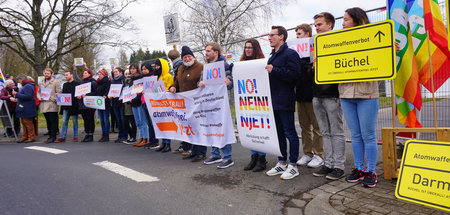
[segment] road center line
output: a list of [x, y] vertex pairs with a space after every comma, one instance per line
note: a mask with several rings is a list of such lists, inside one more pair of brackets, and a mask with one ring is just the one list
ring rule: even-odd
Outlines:
[[34, 150], [42, 151], [54, 154], [58, 154], [67, 153], [68, 151], [57, 149], [45, 147], [35, 146], [31, 146], [29, 147], [25, 147], [23, 148]]
[[156, 177], [151, 176], [134, 170], [120, 165], [118, 164], [107, 161], [101, 161], [103, 162], [99, 162], [93, 163], [93, 164], [104, 168], [118, 174], [133, 180], [137, 182], [151, 182], [158, 181], [160, 180]]

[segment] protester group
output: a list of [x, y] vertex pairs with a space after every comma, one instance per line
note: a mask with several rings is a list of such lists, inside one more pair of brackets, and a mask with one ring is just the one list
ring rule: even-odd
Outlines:
[[[346, 181], [351, 183], [362, 181], [363, 187], [375, 187], [377, 180], [375, 169], [377, 158], [377, 144], [375, 131], [378, 109], [378, 85], [376, 81], [318, 85], [314, 81], [314, 65], [309, 58], [300, 58], [298, 53], [286, 46], [287, 30], [281, 26], [272, 26], [269, 36], [270, 45], [273, 49], [269, 57], [266, 68], [269, 76], [273, 110], [281, 154], [276, 165], [265, 173], [269, 176], [281, 175], [280, 179], [291, 179], [299, 175], [298, 166], [306, 166], [319, 169], [312, 174], [316, 176], [336, 180], [344, 176], [344, 164], [346, 159], [343, 115], [350, 130], [355, 167], [351, 174], [346, 177]], [[168, 53], [173, 69], [173, 77], [169, 72], [170, 66], [168, 61], [159, 57], [153, 65], [149, 62], [144, 62], [140, 65], [132, 64], [127, 69], [113, 66], [111, 75], [104, 68], [96, 72], [98, 79], [94, 79], [94, 73], [85, 63], [81, 79], [77, 73], [77, 67], [64, 73], [66, 81], [62, 86], [59, 80], [55, 79], [53, 69], [47, 68], [43, 71], [44, 79], [37, 83], [29, 76], [21, 74], [14, 79], [8, 74], [4, 89], [1, 92], [1, 99], [6, 101], [8, 109], [14, 120], [14, 128], [8, 130], [8, 135], [12, 135], [12, 129], [18, 134], [20, 130], [19, 118], [22, 125], [22, 135], [18, 142], [25, 143], [35, 142], [36, 121], [38, 110], [44, 115], [47, 125], [49, 138], [44, 142], [53, 143], [69, 141], [67, 135], [69, 118], [72, 117], [73, 131], [73, 142], [79, 142], [78, 115], [83, 117], [85, 135], [81, 142], [94, 142], [96, 110], [100, 120], [102, 137], [97, 142], [109, 142], [113, 131], [118, 128], [116, 142], [166, 152], [171, 151], [171, 140], [167, 139], [157, 140], [152, 122], [143, 93], [138, 93], [131, 101], [123, 102], [121, 97], [107, 97], [111, 84], [120, 84], [124, 87], [129, 87], [142, 78], [154, 76], [163, 81], [167, 91], [173, 93], [189, 91], [206, 85], [202, 80], [203, 64], [197, 60], [189, 47], [183, 46], [180, 54], [175, 48]], [[219, 168], [227, 168], [234, 165], [232, 158], [232, 144], [228, 144], [221, 148], [212, 147], [211, 156], [207, 158], [207, 147], [195, 143], [181, 142], [180, 146], [171, 153], [183, 154], [183, 159], [195, 162], [201, 161], [208, 165], [217, 163]], [[232, 80], [233, 64], [229, 65], [221, 54], [222, 48], [218, 43], [212, 42], [205, 45], [206, 63], [224, 61], [227, 74], [225, 82], [229, 91], [233, 87]], [[361, 8], [351, 8], [346, 10], [343, 19], [343, 29], [370, 23], [366, 14]], [[259, 43], [255, 38], [244, 42], [244, 50], [239, 61], [246, 61], [265, 58]], [[334, 30], [335, 17], [326, 11], [314, 16], [314, 24], [318, 34]], [[266, 153], [251, 150], [249, 163], [243, 170], [257, 172], [266, 170]], [[100, 96], [104, 98], [105, 110], [86, 107], [82, 99], [87, 96]], [[296, 27], [297, 38], [305, 38], [313, 36], [310, 24], [302, 24]], [[296, 107], [301, 131], [301, 136], [304, 155], [299, 158], [299, 150], [300, 142], [296, 131], [294, 114]], [[71, 94], [72, 106], [57, 106], [57, 94]], [[90, 82], [91, 92], [75, 97], [76, 87]], [[43, 99], [43, 89], [51, 89], [50, 98]], [[57, 135], [59, 131], [58, 114], [62, 115], [62, 126], [59, 139]], [[15, 80], [23, 86], [19, 90], [16, 86]]]

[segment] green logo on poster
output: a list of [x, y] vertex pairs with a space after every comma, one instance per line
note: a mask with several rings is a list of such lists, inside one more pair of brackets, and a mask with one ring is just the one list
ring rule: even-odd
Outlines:
[[96, 99], [98, 100], [96, 102], [98, 106], [100, 106], [104, 103], [103, 102], [101, 99]]

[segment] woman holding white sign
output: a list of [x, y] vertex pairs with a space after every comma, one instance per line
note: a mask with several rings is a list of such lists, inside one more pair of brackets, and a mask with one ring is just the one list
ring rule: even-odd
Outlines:
[[[127, 140], [128, 135], [127, 132], [124, 127], [124, 107], [122, 101], [119, 101], [119, 97], [109, 97], [111, 100], [111, 107], [113, 115], [115, 116], [118, 129], [118, 138], [114, 141], [117, 143], [123, 142], [123, 141]], [[121, 85], [120, 91], [122, 91], [125, 81], [124, 74], [123, 76], [124, 70], [119, 67], [115, 67], [113, 71], [113, 79], [110, 84], [116, 84], [117, 86]], [[112, 92], [112, 88], [111, 86], [111, 90]]]
[[108, 73], [106, 70], [102, 69], [97, 72], [98, 79], [97, 82], [98, 82], [98, 86], [96, 92], [96, 96], [101, 96], [106, 99], [105, 100], [105, 109], [103, 110], [99, 109], [98, 112], [101, 124], [102, 134], [102, 138], [97, 142], [109, 142], [110, 124], [109, 118], [111, 109], [111, 105], [110, 101], [107, 97], [111, 83], [108, 77]]
[[89, 96], [93, 95], [97, 88], [97, 83], [94, 78], [92, 78], [93, 74], [92, 70], [91, 70], [86, 67], [84, 71], [83, 72], [83, 78], [81, 81], [77, 74], [76, 68], [74, 65], [74, 73], [75, 79], [81, 82], [82, 84], [91, 83], [91, 92], [88, 93], [80, 96], [77, 96], [79, 108], [84, 122], [85, 138], [81, 141], [84, 142], [92, 142], [93, 140], [93, 136], [95, 129], [95, 122], [94, 117], [96, 109], [89, 108], [84, 105], [83, 99], [85, 96]]
[[[261, 49], [259, 42], [255, 39], [254, 40], [253, 38], [246, 41], [244, 46], [244, 50], [242, 55], [239, 61], [243, 61], [259, 59], [265, 58], [265, 57]], [[251, 160], [249, 164], [243, 169], [246, 171], [253, 170], [253, 172], [259, 172], [265, 170], [267, 161], [266, 160], [266, 153], [257, 151], [251, 150]]]
[[[375, 130], [379, 104], [378, 102], [379, 92], [377, 80], [368, 82], [340, 83], [339, 88], [340, 99], [345, 119], [351, 132], [353, 153], [354, 155], [355, 168], [352, 174], [346, 177], [346, 181], [353, 183], [362, 180], [365, 187], [375, 187], [377, 180], [375, 170], [377, 159], [377, 142]], [[370, 23], [366, 14], [361, 8], [356, 7], [347, 9], [344, 16], [343, 24], [343, 28], [349, 28]], [[368, 165], [364, 166], [365, 157]]]
[[[140, 92], [131, 102], [132, 110], [136, 124], [136, 125], [138, 129], [140, 138], [138, 142], [132, 145], [135, 146], [140, 147], [148, 145], [148, 127], [147, 122], [145, 118], [145, 114], [143, 108], [140, 106], [142, 105], [141, 98], [142, 94]], [[132, 82], [131, 86], [133, 86], [136, 81], [142, 78], [141, 75], [139, 67], [137, 64], [134, 64], [130, 65], [129, 70], [131, 73], [132, 78]]]

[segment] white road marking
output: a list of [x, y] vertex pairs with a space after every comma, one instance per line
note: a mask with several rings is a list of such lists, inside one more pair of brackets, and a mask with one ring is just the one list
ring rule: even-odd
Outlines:
[[120, 175], [124, 176], [137, 182], [153, 182], [158, 181], [160, 180], [156, 177], [151, 176], [134, 170], [120, 165], [118, 164], [107, 161], [101, 161], [103, 162], [99, 162], [93, 163], [93, 164], [104, 168]]
[[42, 151], [54, 154], [58, 154], [67, 153], [68, 151], [57, 149], [45, 147], [35, 146], [31, 146], [29, 147], [25, 147], [23, 148], [35, 150]]

